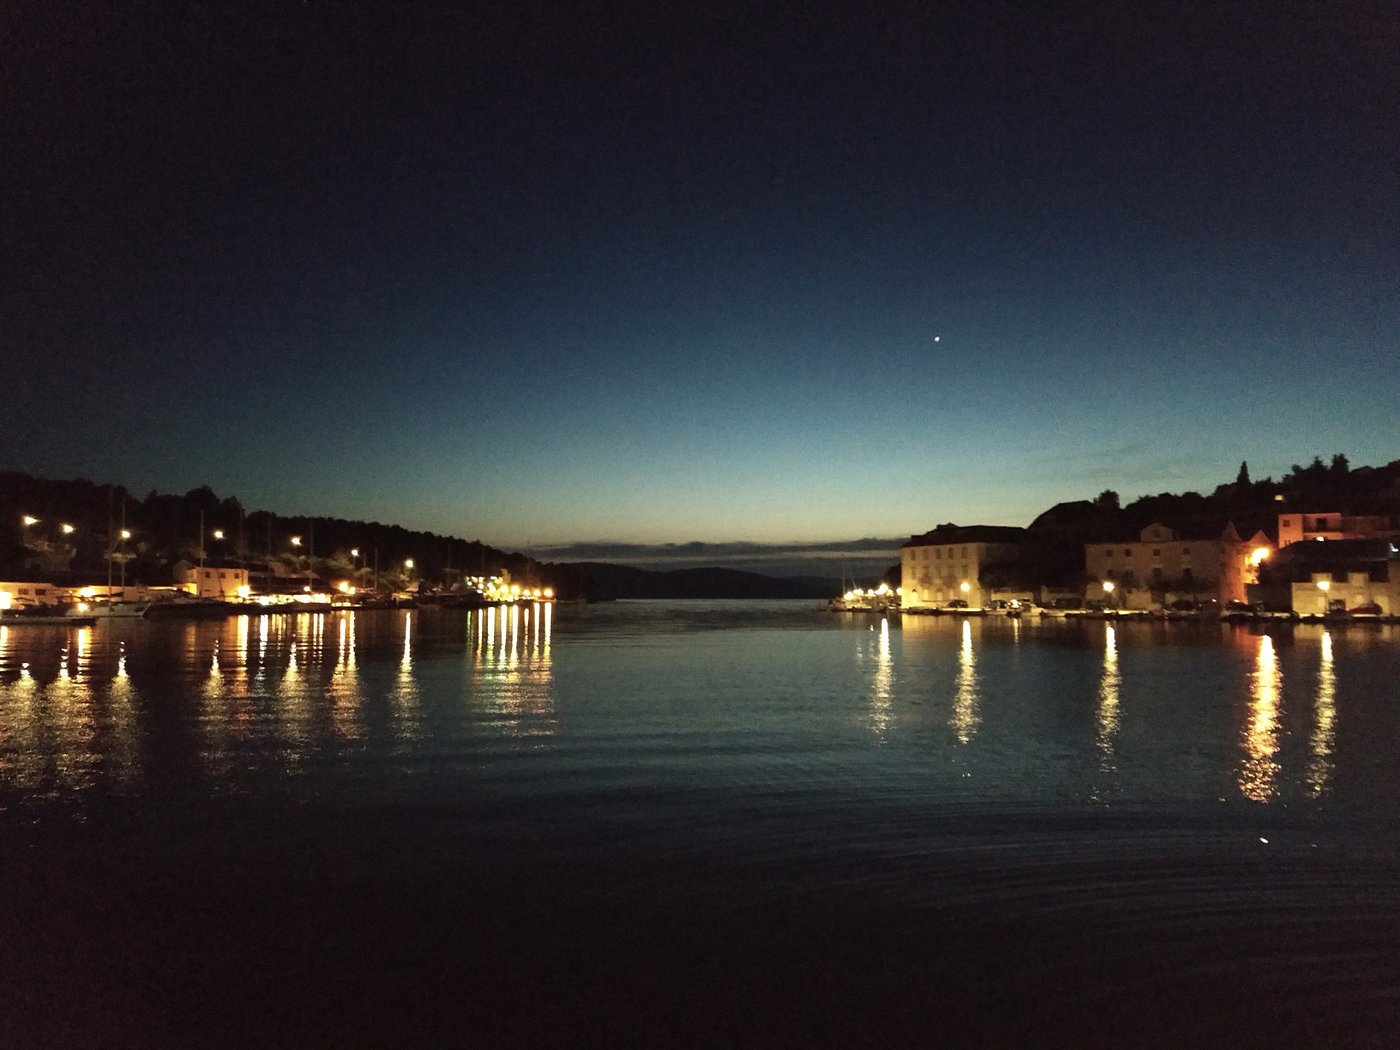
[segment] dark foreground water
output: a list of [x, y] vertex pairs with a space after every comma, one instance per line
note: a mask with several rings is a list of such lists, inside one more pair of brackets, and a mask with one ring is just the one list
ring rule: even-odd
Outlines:
[[833, 616], [793, 603], [624, 603], [496, 613], [426, 611], [235, 619], [222, 623], [0, 629], [0, 1046], [1044, 1046], [1395, 1047], [1400, 1041], [1400, 633], [1394, 628], [1298, 629], [1267, 635], [1229, 627]]

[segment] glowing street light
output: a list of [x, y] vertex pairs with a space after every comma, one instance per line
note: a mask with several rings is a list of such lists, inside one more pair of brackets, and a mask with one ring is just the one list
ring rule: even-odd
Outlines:
[[1331, 581], [1323, 579], [1325, 580], [1318, 580], [1316, 584], [1317, 588], [1325, 593], [1329, 591], [1331, 586]]
[[294, 547], [300, 547], [302, 544], [302, 538], [298, 535], [290, 536], [290, 544]]
[[406, 558], [404, 561], [404, 568], [407, 570], [413, 570], [415, 566], [414, 558]]
[[123, 528], [120, 532], [120, 537], [123, 541], [131, 539], [132, 535], [131, 531]]
[[26, 514], [21, 517], [22, 525], [26, 528], [39, 523], [40, 519], [27, 514]]
[[1268, 559], [1271, 553], [1270, 549], [1266, 547], [1257, 547], [1251, 553], [1249, 557], [1249, 561], [1252, 566], [1257, 567], [1265, 560]]
[[225, 532], [221, 529], [213, 529], [211, 535], [213, 539], [221, 541], [225, 539]]
[[961, 592], [965, 595], [970, 593], [971, 587], [969, 582], [963, 581], [960, 585]]
[[68, 523], [61, 523], [60, 528], [63, 535], [72, 535], [76, 530], [74, 525]]

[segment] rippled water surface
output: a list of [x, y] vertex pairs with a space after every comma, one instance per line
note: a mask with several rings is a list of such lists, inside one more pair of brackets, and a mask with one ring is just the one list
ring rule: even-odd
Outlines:
[[16, 1045], [278, 1044], [576, 1045], [585, 1030], [610, 1040], [803, 1045], [1395, 1045], [1400, 1039], [1400, 634], [1395, 627], [1298, 628], [1264, 633], [1231, 626], [832, 615], [800, 603], [619, 603], [474, 612], [425, 610], [68, 628], [0, 625], [0, 835], [7, 859], [0, 910], [18, 963], [0, 1017]]

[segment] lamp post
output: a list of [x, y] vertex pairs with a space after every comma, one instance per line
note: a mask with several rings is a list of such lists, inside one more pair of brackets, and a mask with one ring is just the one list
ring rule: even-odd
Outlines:
[[1111, 580], [1103, 580], [1102, 587], [1105, 593], [1105, 605], [1111, 605], [1113, 594], [1115, 590], [1115, 583]]

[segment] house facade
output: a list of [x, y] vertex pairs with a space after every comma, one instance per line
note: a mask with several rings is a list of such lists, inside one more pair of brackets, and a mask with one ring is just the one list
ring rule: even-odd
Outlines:
[[0, 611], [36, 606], [43, 606], [59, 604], [68, 600], [68, 590], [48, 582], [22, 581], [0, 581]]
[[1258, 565], [1272, 554], [1275, 545], [1262, 530], [1245, 540], [1231, 522], [1217, 537], [1185, 537], [1169, 526], [1154, 522], [1142, 530], [1137, 541], [1086, 544], [1085, 561], [1089, 595], [1121, 608], [1147, 608], [1170, 595], [1212, 599], [1222, 602], [1246, 600], [1246, 586], [1256, 578]]
[[1021, 557], [1023, 529], [1003, 526], [959, 526], [945, 525], [912, 538], [901, 547], [901, 604], [904, 609], [940, 607], [956, 600], [965, 600], [970, 608], [984, 607], [998, 583], [996, 570], [1014, 563]]
[[1308, 581], [1294, 581], [1291, 586], [1293, 611], [1304, 615], [1363, 609], [1374, 605], [1377, 615], [1388, 616], [1400, 614], [1400, 560], [1391, 560], [1381, 571], [1323, 572], [1313, 573]]
[[1278, 516], [1278, 544], [1281, 549], [1293, 543], [1314, 540], [1330, 541], [1368, 539], [1400, 539], [1400, 522], [1395, 518], [1377, 515], [1348, 515], [1337, 512], [1306, 512], [1302, 513], [1283, 513]]
[[201, 566], [182, 561], [174, 566], [174, 579], [184, 590], [199, 597], [226, 600], [237, 600], [250, 595], [248, 568], [228, 563], [207, 563]]

